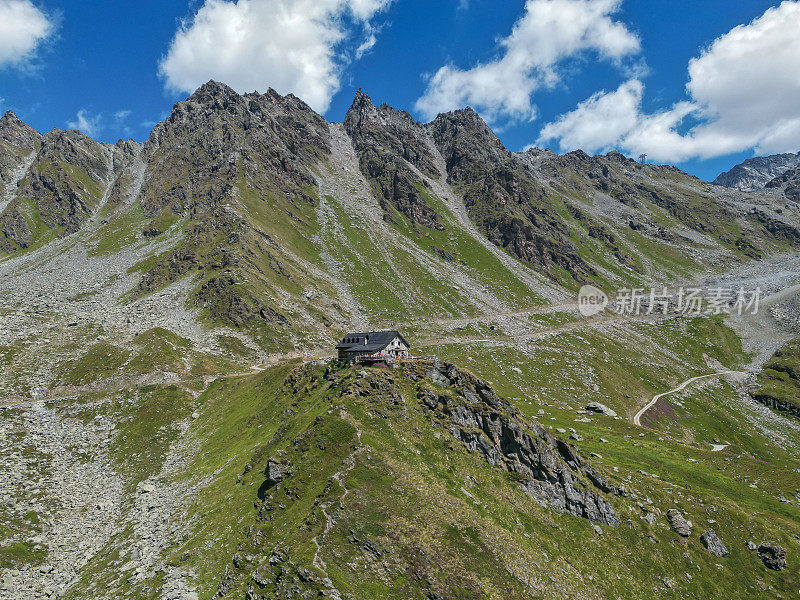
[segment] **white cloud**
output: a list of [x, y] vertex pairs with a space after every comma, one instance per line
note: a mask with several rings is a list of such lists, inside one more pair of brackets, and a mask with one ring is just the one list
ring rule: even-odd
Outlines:
[[206, 0], [193, 19], [184, 22], [174, 37], [167, 55], [160, 61], [160, 72], [170, 89], [191, 92], [209, 79], [216, 79], [229, 85], [241, 93], [272, 87], [282, 93], [294, 93], [319, 112], [326, 112], [333, 95], [339, 90], [344, 57], [341, 46], [363, 30], [366, 38], [356, 42], [356, 58], [360, 57], [374, 45], [377, 39], [370, 21], [393, 0]]
[[102, 121], [102, 114], [91, 115], [86, 109], [82, 109], [77, 112], [76, 120], [67, 122], [67, 128], [78, 130], [90, 137], [95, 137], [103, 130]]
[[118, 110], [114, 115], [114, 118], [119, 121], [123, 121], [125, 120], [131, 115], [132, 111], [128, 109]]
[[[620, 102], [632, 88], [641, 89], [641, 82], [630, 80], [614, 92], [600, 92], [543, 129], [539, 143], [557, 140], [563, 150], [581, 147], [590, 151], [616, 146], [636, 153], [644, 152], [658, 160], [684, 161], [693, 158], [709, 158], [751, 149], [760, 154], [796, 151], [800, 148], [800, 47], [800, 1], [792, 0], [770, 9], [749, 24], [738, 26], [717, 39], [688, 64], [687, 99], [655, 114], [644, 114], [641, 105], [642, 93], [628, 97], [629, 102]], [[617, 126], [601, 132], [594, 122], [607, 116], [601, 108], [616, 103]], [[680, 128], [687, 118], [693, 119], [687, 131], [681, 133]]]
[[602, 91], [595, 94], [571, 112], [561, 116], [558, 120], [545, 126], [540, 134], [540, 143], [545, 144], [551, 140], [558, 139], [561, 149], [567, 150], [582, 149], [592, 153], [612, 147], [619, 143], [620, 139], [637, 125], [644, 86], [639, 80], [630, 80], [613, 92]]
[[39, 44], [53, 32], [54, 26], [47, 16], [28, 0], [0, 0], [0, 67], [9, 66], [19, 66], [32, 58]]
[[496, 59], [465, 70], [453, 65], [444, 65], [431, 77], [426, 92], [417, 102], [416, 108], [427, 119], [435, 117], [438, 113], [471, 105], [491, 121], [504, 117], [514, 119], [534, 119], [537, 112], [532, 99], [533, 93], [542, 87], [551, 87], [559, 82], [561, 77], [558, 68], [565, 60], [592, 51], [605, 59], [616, 61], [639, 52], [640, 44], [638, 37], [625, 26], [611, 17], [619, 8], [621, 0], [527, 0], [524, 14], [515, 24], [510, 35], [500, 41], [501, 53]]

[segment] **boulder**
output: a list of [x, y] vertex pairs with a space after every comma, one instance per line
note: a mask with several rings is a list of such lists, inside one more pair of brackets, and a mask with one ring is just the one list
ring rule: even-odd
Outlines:
[[266, 478], [266, 485], [270, 487], [282, 482], [291, 472], [290, 468], [283, 464], [273, 459], [269, 459], [267, 466], [265, 469], [264, 474]]
[[617, 413], [613, 410], [605, 405], [598, 402], [591, 402], [586, 405], [586, 410], [599, 414], [611, 417], [617, 417]]
[[728, 549], [717, 535], [713, 529], [708, 529], [701, 537], [701, 542], [708, 551], [715, 556], [726, 557], [729, 555]]
[[689, 537], [691, 533], [692, 524], [684, 518], [680, 511], [676, 509], [670, 509], [667, 513], [667, 518], [671, 527], [675, 532], [684, 537]]
[[777, 571], [783, 570], [787, 567], [786, 558], [786, 553], [784, 548], [776, 544], [770, 543], [761, 543], [757, 550], [757, 554], [767, 568]]

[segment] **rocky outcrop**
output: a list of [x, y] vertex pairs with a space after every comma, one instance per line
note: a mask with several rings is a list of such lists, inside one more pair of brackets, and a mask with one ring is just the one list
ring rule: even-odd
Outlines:
[[[785, 197], [792, 202], [800, 202], [800, 166], [796, 166], [788, 170], [765, 185], [767, 189], [782, 189]], [[800, 160], [800, 154], [798, 154], [798, 160]]]
[[713, 529], [708, 529], [705, 533], [701, 535], [701, 542], [706, 549], [712, 554], [719, 557], [727, 557], [730, 553], [722, 541], [717, 535]]
[[33, 240], [33, 235], [27, 220], [19, 210], [12, 210], [5, 213], [0, 216], [0, 233], [2, 233], [2, 238], [0, 238], [0, 250], [10, 253], [20, 248], [24, 249], [29, 247]]
[[621, 522], [612, 505], [602, 494], [619, 493], [598, 471], [584, 460], [573, 446], [552, 436], [539, 424], [527, 421], [506, 401], [499, 397], [488, 384], [450, 364], [436, 362], [426, 371], [427, 378], [436, 386], [443, 388], [442, 393], [430, 386], [419, 386], [418, 398], [429, 413], [434, 423], [444, 427], [470, 451], [482, 455], [487, 462], [513, 474], [527, 494], [544, 506], [585, 518], [593, 522], [617, 527]]
[[229, 271], [218, 276], [214, 276], [202, 285], [197, 293], [198, 304], [207, 310], [214, 321], [228, 324], [235, 327], [244, 328], [255, 323], [286, 325], [288, 321], [284, 315], [264, 302], [258, 295], [250, 292], [247, 288], [245, 283], [238, 280], [233, 272]]
[[6, 195], [13, 192], [13, 188], [24, 175], [27, 170], [26, 158], [36, 151], [40, 145], [42, 136], [29, 126], [17, 118], [10, 110], [0, 120], [0, 207], [4, 202], [4, 195], [6, 200], [11, 199]]
[[720, 174], [714, 181], [715, 184], [748, 192], [763, 189], [769, 182], [800, 163], [800, 154], [787, 153], [761, 157], [757, 157], [746, 160], [725, 173]]
[[752, 397], [758, 402], [775, 411], [789, 415], [800, 420], [800, 406], [788, 399], [775, 397], [774, 392], [765, 392], [757, 391], [752, 393]]
[[800, 340], [795, 339], [782, 346], [764, 365], [757, 379], [757, 386], [750, 391], [751, 396], [758, 402], [776, 411], [795, 417], [800, 419]]
[[692, 530], [692, 523], [686, 520], [680, 511], [676, 509], [670, 509], [667, 513], [667, 519], [674, 532], [683, 537], [690, 537]]
[[786, 552], [784, 548], [774, 543], [766, 543], [766, 542], [759, 545], [757, 549], [757, 555], [768, 569], [779, 571], [786, 569], [787, 565], [786, 558]]
[[392, 207], [408, 218], [412, 223], [430, 228], [443, 229], [435, 209], [427, 203], [423, 192], [427, 183], [408, 165], [413, 165], [421, 172], [438, 180], [439, 175], [435, 162], [423, 139], [424, 129], [406, 112], [398, 111], [386, 105], [375, 107], [369, 97], [359, 90], [344, 120], [344, 127], [353, 142], [361, 170], [376, 189], [379, 202], [386, 213], [386, 218], [390, 220]]
[[287, 477], [291, 475], [292, 471], [291, 467], [282, 461], [274, 459], [269, 459], [264, 472], [265, 478], [265, 484], [267, 487], [271, 487], [280, 483]]

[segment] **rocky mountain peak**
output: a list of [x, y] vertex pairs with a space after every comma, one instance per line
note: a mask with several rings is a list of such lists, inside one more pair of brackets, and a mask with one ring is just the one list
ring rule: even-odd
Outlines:
[[615, 150], [607, 153], [606, 158], [612, 161], [622, 163], [634, 163], [635, 161], [631, 158], [624, 155], [620, 152]]
[[351, 106], [347, 111], [344, 122], [347, 129], [357, 128], [361, 128], [366, 120], [375, 120], [376, 114], [376, 109], [369, 95], [363, 92], [360, 88], [356, 93], [354, 100]]
[[484, 151], [500, 152], [504, 154], [509, 153], [495, 134], [478, 113], [468, 106], [467, 108], [440, 114], [428, 126], [439, 144], [447, 140], [451, 142], [457, 138], [465, 141], [469, 140], [470, 145], [483, 146]]
[[715, 184], [748, 192], [763, 189], [771, 181], [800, 164], [800, 152], [796, 153], [786, 153], [748, 159], [733, 168], [729, 171], [721, 174], [714, 180]]
[[376, 107], [369, 96], [359, 88], [345, 119], [345, 127], [349, 130], [366, 128], [368, 123], [375, 123], [378, 127], [389, 130], [404, 136], [419, 137], [424, 136], [423, 126], [413, 118], [411, 114], [406, 111], [398, 110], [385, 103]]
[[374, 106], [370, 96], [363, 91], [363, 88], [359, 88], [354, 96], [354, 100], [352, 106], [360, 106], [365, 105]]
[[22, 121], [12, 112], [8, 110], [0, 120], [0, 139], [1, 139], [15, 146], [31, 150], [35, 149], [37, 144], [42, 136], [34, 129]]
[[199, 88], [188, 98], [187, 102], [207, 103], [227, 99], [239, 98], [240, 96], [234, 89], [224, 84], [214, 80], [210, 80]]

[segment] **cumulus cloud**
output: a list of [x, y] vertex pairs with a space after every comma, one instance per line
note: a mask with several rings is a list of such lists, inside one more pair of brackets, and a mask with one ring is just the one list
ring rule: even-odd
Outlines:
[[40, 43], [52, 34], [55, 27], [45, 14], [28, 0], [0, 0], [0, 67], [21, 65], [34, 56], [36, 50]]
[[[648, 114], [642, 110], [643, 85], [637, 80], [628, 81], [613, 92], [599, 92], [543, 129], [538, 143], [557, 141], [563, 151], [581, 147], [589, 151], [618, 147], [637, 153], [644, 152], [658, 160], [680, 161], [695, 158], [709, 158], [751, 149], [760, 154], [796, 151], [800, 148], [800, 59], [800, 1], [791, 0], [769, 10], [748, 24], [738, 26], [718, 38], [688, 64], [687, 98], [658, 113]], [[614, 126], [599, 126], [596, 121], [614, 114]]]
[[90, 137], [95, 137], [103, 130], [102, 121], [102, 114], [91, 115], [86, 109], [80, 109], [77, 114], [75, 120], [67, 122], [67, 128], [80, 131]]
[[612, 92], [603, 91], [595, 94], [581, 104], [574, 110], [562, 116], [556, 121], [547, 125], [542, 129], [540, 140], [545, 143], [556, 138], [562, 147], [571, 150], [580, 148], [593, 153], [613, 146], [637, 125], [644, 87], [639, 80], [630, 80]]
[[159, 70], [169, 89], [191, 92], [209, 79], [217, 79], [242, 92], [274, 88], [282, 93], [294, 93], [319, 112], [326, 112], [333, 95], [339, 90], [341, 71], [346, 60], [342, 45], [355, 38], [355, 54], [358, 59], [376, 44], [376, 32], [370, 21], [393, 0], [206, 0], [193, 18], [183, 23], [175, 35], [168, 52], [161, 60]]
[[432, 118], [441, 112], [472, 105], [491, 121], [503, 118], [519, 120], [536, 118], [536, 108], [531, 97], [538, 89], [551, 87], [560, 81], [559, 67], [566, 60], [588, 52], [596, 52], [601, 58], [617, 61], [640, 52], [640, 39], [624, 25], [611, 17], [620, 7], [620, 0], [527, 0], [523, 15], [515, 24], [510, 35], [500, 41], [500, 55], [494, 60], [479, 64], [469, 69], [462, 69], [452, 64], [441, 67], [431, 78], [425, 93], [417, 102], [416, 108], [426, 118]]

